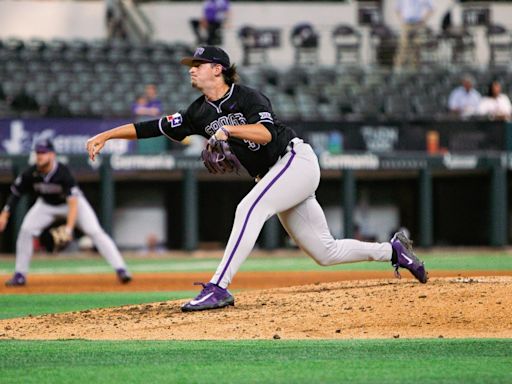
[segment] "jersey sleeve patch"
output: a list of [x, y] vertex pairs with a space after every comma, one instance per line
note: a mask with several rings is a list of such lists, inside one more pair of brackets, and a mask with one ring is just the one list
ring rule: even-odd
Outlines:
[[167, 115], [166, 118], [167, 122], [170, 123], [171, 127], [174, 128], [181, 126], [183, 122], [183, 118], [181, 114], [180, 113], [176, 113], [172, 115]]
[[273, 122], [273, 120], [272, 116], [270, 112], [259, 112], [260, 120], [263, 121], [268, 121]]
[[260, 112], [258, 113], [259, 117], [259, 123], [265, 123], [274, 124], [273, 118], [271, 113], [269, 112]]

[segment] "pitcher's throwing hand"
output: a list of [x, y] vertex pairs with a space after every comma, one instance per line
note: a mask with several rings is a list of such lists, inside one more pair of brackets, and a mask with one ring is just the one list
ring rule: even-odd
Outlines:
[[101, 138], [102, 134], [100, 134], [93, 137], [88, 140], [86, 145], [87, 151], [89, 155], [89, 158], [94, 161], [95, 160], [95, 156], [100, 153], [101, 149], [103, 148], [105, 144], [105, 140]]

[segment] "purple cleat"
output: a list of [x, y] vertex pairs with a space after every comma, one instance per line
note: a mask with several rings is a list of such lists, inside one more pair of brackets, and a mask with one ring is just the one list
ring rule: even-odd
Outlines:
[[199, 295], [194, 299], [183, 305], [181, 308], [183, 312], [199, 311], [211, 309], [222, 308], [230, 305], [234, 306], [234, 298], [229, 291], [218, 286], [212, 283], [194, 283], [194, 285], [202, 285], [203, 288]]
[[428, 275], [423, 262], [419, 260], [417, 256], [413, 253], [412, 246], [412, 241], [402, 232], [397, 232], [390, 241], [393, 249], [396, 254], [396, 261], [393, 259], [393, 267], [395, 267], [395, 275], [399, 278], [401, 277], [398, 269], [403, 268], [408, 269], [414, 277], [422, 283], [426, 283], [428, 280]]
[[11, 279], [7, 280], [5, 283], [6, 286], [23, 286], [26, 284], [26, 280], [25, 276], [21, 273], [17, 272], [15, 272]]
[[126, 284], [131, 282], [132, 281], [132, 277], [129, 272], [125, 269], [117, 269], [116, 272], [118, 279], [121, 284]]

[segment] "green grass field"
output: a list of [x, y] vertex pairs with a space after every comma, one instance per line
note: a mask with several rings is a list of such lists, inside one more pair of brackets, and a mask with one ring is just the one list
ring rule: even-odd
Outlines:
[[192, 297], [197, 294], [197, 291], [181, 291], [177, 292], [122, 292], [100, 293], [60, 294], [22, 294], [0, 295], [0, 319], [7, 318], [23, 317], [23, 316], [76, 311], [97, 308], [104, 308], [127, 305], [182, 299]]
[[[152, 382], [157, 383], [200, 383], [204, 382], [239, 383], [412, 383], [512, 383], [512, 339], [425, 339], [419, 340], [390, 340], [308, 341], [277, 340], [267, 341], [189, 341], [96, 341], [74, 340], [46, 341], [0, 341], [0, 383], [66, 383], [79, 382], [128, 383]], [[131, 292], [72, 294], [0, 294], [0, 318], [5, 318], [143, 303], [192, 297], [196, 291], [175, 292]], [[485, 253], [442, 254], [436, 253], [424, 257], [430, 270], [512, 270], [512, 256], [507, 254]], [[320, 267], [307, 257], [260, 257], [247, 260], [242, 269], [248, 271], [351, 270], [389, 270], [387, 263], [356, 263], [330, 268]], [[213, 271], [217, 267], [218, 259], [136, 259], [127, 260], [132, 272]], [[33, 260], [32, 273], [111, 273], [110, 269], [102, 259], [61, 259]], [[0, 274], [10, 274], [14, 264], [13, 260], [0, 259]]]
[[206, 382], [233, 383], [398, 383], [506, 383], [512, 380], [511, 360], [512, 340], [434, 340], [346, 341], [250, 341], [230, 342], [192, 341], [188, 342], [164, 341], [107, 342], [103, 341], [60, 341], [46, 342], [24, 341], [0, 341], [0, 367], [2, 383], [68, 383], [73, 382], [92, 383], [202, 383]]
[[[480, 253], [470, 252], [461, 254], [437, 253], [427, 254], [421, 256], [430, 270], [512, 270], [512, 255], [504, 253]], [[298, 257], [281, 257], [277, 256], [248, 258], [242, 266], [240, 271], [297, 271], [320, 270], [324, 271], [331, 270], [389, 270], [389, 263], [367, 262], [346, 264], [327, 267], [321, 267], [308, 257], [304, 256]], [[132, 272], [189, 272], [214, 271], [221, 259], [215, 258], [182, 258], [158, 258], [154, 259], [136, 258], [128, 259], [128, 263]], [[112, 273], [111, 269], [101, 257], [87, 259], [70, 257], [66, 258], [60, 257], [55, 259], [47, 258], [34, 260], [31, 265], [31, 273], [41, 274], [68, 273]], [[8, 259], [2, 258], [0, 262], [0, 274], [11, 274], [14, 267], [14, 259]]]

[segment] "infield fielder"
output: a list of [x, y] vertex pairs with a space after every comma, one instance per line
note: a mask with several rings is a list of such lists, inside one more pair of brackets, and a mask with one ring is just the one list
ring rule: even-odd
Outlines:
[[101, 227], [92, 208], [83, 195], [68, 167], [57, 161], [53, 143], [49, 139], [37, 142], [34, 149], [36, 153], [36, 164], [28, 168], [18, 176], [11, 186], [11, 193], [0, 215], [0, 232], [4, 232], [12, 210], [23, 194], [32, 192], [36, 194], [37, 199], [24, 218], [16, 243], [16, 263], [14, 275], [6, 282], [6, 286], [22, 286], [26, 284], [26, 278], [33, 253], [33, 237], [38, 237], [45, 228], [57, 219], [66, 219], [66, 225], [63, 235], [71, 241], [73, 231], [76, 225], [93, 240], [94, 245], [116, 271], [120, 283], [128, 283], [132, 279], [127, 269], [125, 262], [115, 244]]

